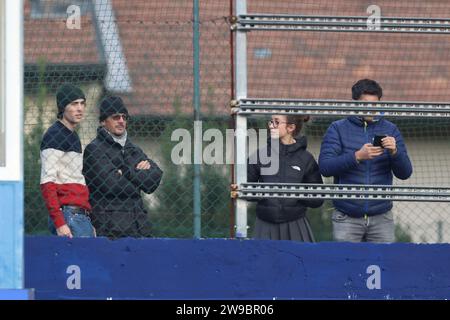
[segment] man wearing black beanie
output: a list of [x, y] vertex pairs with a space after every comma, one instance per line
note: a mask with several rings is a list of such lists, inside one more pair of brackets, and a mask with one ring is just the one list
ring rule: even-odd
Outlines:
[[92, 206], [92, 221], [97, 231], [97, 235], [111, 238], [128, 237], [151, 237], [151, 224], [141, 196], [141, 191], [150, 194], [158, 187], [163, 173], [156, 163], [151, 160], [140, 148], [129, 140], [126, 131], [129, 115], [128, 111], [122, 99], [116, 96], [108, 96], [101, 101], [99, 116], [100, 125], [97, 131], [97, 136], [85, 149], [83, 165], [83, 171], [90, 193], [90, 199]]
[[89, 192], [82, 174], [82, 150], [80, 140], [75, 129], [82, 120], [84, 115], [86, 100], [84, 93], [80, 88], [70, 84], [64, 84], [58, 90], [56, 96], [57, 110], [57, 121], [45, 132], [41, 145], [41, 178], [40, 185], [42, 194], [50, 216], [49, 226], [52, 233], [61, 236], [75, 237], [88, 236], [95, 236], [95, 231], [91, 223], [89, 216], [91, 208], [89, 201]]

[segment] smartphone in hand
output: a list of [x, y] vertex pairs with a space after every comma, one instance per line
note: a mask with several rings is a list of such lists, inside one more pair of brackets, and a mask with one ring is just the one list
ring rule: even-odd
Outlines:
[[373, 139], [372, 145], [376, 147], [382, 147], [383, 149], [382, 142], [381, 140], [386, 137], [388, 136], [386, 135], [375, 135]]

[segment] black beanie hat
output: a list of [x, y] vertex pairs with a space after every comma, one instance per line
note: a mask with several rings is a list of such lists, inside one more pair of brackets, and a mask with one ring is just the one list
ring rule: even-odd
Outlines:
[[58, 118], [61, 118], [66, 106], [72, 102], [78, 99], [82, 99], [86, 101], [85, 95], [81, 89], [71, 84], [62, 84], [64, 85], [60, 86], [57, 92], [56, 96], [58, 111]]
[[128, 115], [128, 111], [124, 104], [122, 99], [120, 97], [116, 96], [110, 96], [103, 99], [100, 105], [100, 111], [99, 122], [103, 121], [108, 117], [114, 114], [116, 114], [120, 113]]

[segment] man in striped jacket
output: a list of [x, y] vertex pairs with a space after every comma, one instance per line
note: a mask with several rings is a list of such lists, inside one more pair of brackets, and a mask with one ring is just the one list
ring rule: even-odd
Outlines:
[[70, 84], [64, 84], [58, 90], [56, 97], [58, 110], [57, 120], [44, 134], [40, 149], [41, 165], [41, 177], [40, 188], [50, 216], [49, 227], [51, 232], [59, 236], [75, 237], [84, 236], [96, 236], [89, 216], [91, 208], [89, 201], [89, 192], [82, 171], [83, 158], [80, 139], [74, 130], [83, 119], [86, 101], [83, 91], [77, 87]]

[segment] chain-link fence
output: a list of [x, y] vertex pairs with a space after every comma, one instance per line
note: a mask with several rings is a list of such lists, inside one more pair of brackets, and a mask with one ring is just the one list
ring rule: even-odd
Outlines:
[[[152, 223], [152, 235], [158, 237], [193, 237], [193, 220], [194, 194], [198, 192], [201, 209], [201, 237], [228, 237], [230, 233], [229, 187], [230, 181], [230, 168], [225, 165], [201, 166], [199, 190], [193, 188], [194, 170], [192, 165], [175, 165], [171, 160], [172, 149], [180, 141], [171, 141], [173, 130], [183, 128], [193, 134], [194, 120], [193, 96], [194, 92], [193, 23], [193, 1], [130, 1], [114, 0], [110, 1], [25, 1], [25, 193], [26, 233], [31, 234], [48, 234], [48, 213], [39, 185], [55, 179], [56, 185], [77, 182], [60, 176], [41, 178], [41, 167], [45, 158], [40, 157], [40, 145], [45, 131], [55, 122], [57, 114], [56, 91], [64, 83], [71, 83], [81, 88], [86, 96], [85, 119], [76, 127], [83, 150], [96, 137], [99, 124], [99, 104], [105, 96], [121, 96], [130, 116], [127, 130], [128, 138], [164, 171], [160, 186], [151, 194], [142, 193], [143, 203]], [[231, 95], [230, 48], [230, 33], [227, 18], [230, 10], [228, 1], [207, 1], [200, 4], [200, 86], [201, 110], [200, 119], [203, 123], [203, 129], [216, 128], [224, 131], [229, 125], [228, 105]], [[128, 197], [115, 191], [113, 183], [128, 183], [125, 176], [108, 179], [102, 174], [118, 172], [121, 164], [104, 161], [100, 157], [96, 167], [88, 160], [89, 168], [85, 170], [92, 197], [106, 190], [117, 195], [103, 195], [103, 199], [111, 199], [109, 207], [101, 204], [101, 199], [90, 204], [109, 211], [119, 199]], [[78, 172], [81, 168], [67, 167], [67, 163], [64, 169]], [[108, 171], [107, 165], [117, 165], [116, 171]], [[48, 149], [62, 149], [60, 145], [51, 145]], [[92, 150], [96, 157], [103, 151]], [[95, 179], [96, 172], [100, 181]]]
[[[173, 151], [179, 140], [173, 140], [172, 134], [177, 129], [186, 129], [194, 142], [194, 90], [195, 82], [193, 1], [183, 0], [159, 1], [88, 0], [54, 1], [25, 1], [25, 221], [27, 234], [48, 234], [48, 212], [41, 190], [41, 170], [42, 136], [55, 121], [58, 111], [56, 100], [57, 89], [64, 83], [71, 83], [81, 88], [86, 96], [85, 117], [76, 128], [83, 150], [96, 137], [99, 124], [99, 105], [103, 98], [112, 95], [121, 96], [130, 116], [127, 129], [128, 138], [165, 172], [157, 189], [151, 194], [139, 193], [152, 225], [152, 235], [158, 237], [193, 237], [195, 228], [194, 201], [201, 201], [201, 237], [229, 237], [232, 223], [229, 192], [232, 168], [227, 164], [200, 165], [199, 188], [195, 187], [196, 172], [193, 164], [173, 164]], [[446, 94], [450, 86], [449, 35], [367, 34], [320, 32], [264, 32], [248, 32], [248, 97], [349, 99], [352, 84], [362, 78], [374, 78], [383, 86], [384, 100], [428, 101], [448, 101]], [[229, 17], [232, 1], [200, 1], [199, 17], [200, 77], [200, 118], [203, 132], [214, 127], [222, 132], [231, 127], [229, 105], [232, 95], [232, 66]], [[405, 139], [414, 168], [413, 176], [407, 180], [395, 184], [449, 186], [450, 182], [449, 145], [447, 139], [450, 132], [449, 120], [416, 119], [389, 119], [398, 125]], [[395, 202], [394, 207], [397, 241], [450, 242], [450, 221], [448, 204], [432, 203]], [[333, 1], [265, 1], [247, 1], [249, 13], [272, 13], [357, 16], [366, 16], [370, 1], [345, 0]], [[450, 17], [450, 4], [440, 1], [377, 1], [383, 16]], [[317, 240], [331, 240], [331, 204], [327, 202], [323, 206], [308, 213]], [[332, 119], [316, 117], [306, 128], [309, 149], [317, 159], [322, 136]], [[267, 122], [255, 117], [250, 120], [250, 127], [261, 127]], [[254, 219], [253, 206], [249, 216], [250, 236]], [[118, 166], [114, 174], [126, 175]], [[82, 169], [76, 166], [73, 171]]]
[[[401, 101], [448, 102], [450, 83], [450, 39], [447, 35], [350, 32], [329, 32], [289, 31], [257, 31], [248, 33], [248, 96], [254, 98], [309, 99], [351, 99], [351, 87], [357, 80], [365, 78], [374, 79], [383, 87], [383, 101]], [[408, 118], [387, 118], [398, 126], [404, 138], [413, 166], [413, 175], [406, 181], [395, 180], [394, 184], [409, 185], [450, 186], [450, 145], [448, 139], [450, 132], [450, 121], [446, 119]], [[450, 242], [450, 208], [448, 203], [394, 202], [397, 241], [432, 242]], [[251, 13], [326, 16], [371, 16], [374, 1], [345, 0], [332, 1], [247, 1], [247, 11]], [[376, 1], [382, 17], [448, 18], [450, 14], [450, 4], [443, 1]], [[323, 134], [333, 120], [329, 117], [315, 117], [306, 129], [309, 150], [318, 158]], [[322, 208], [322, 214], [327, 215], [327, 209]]]

